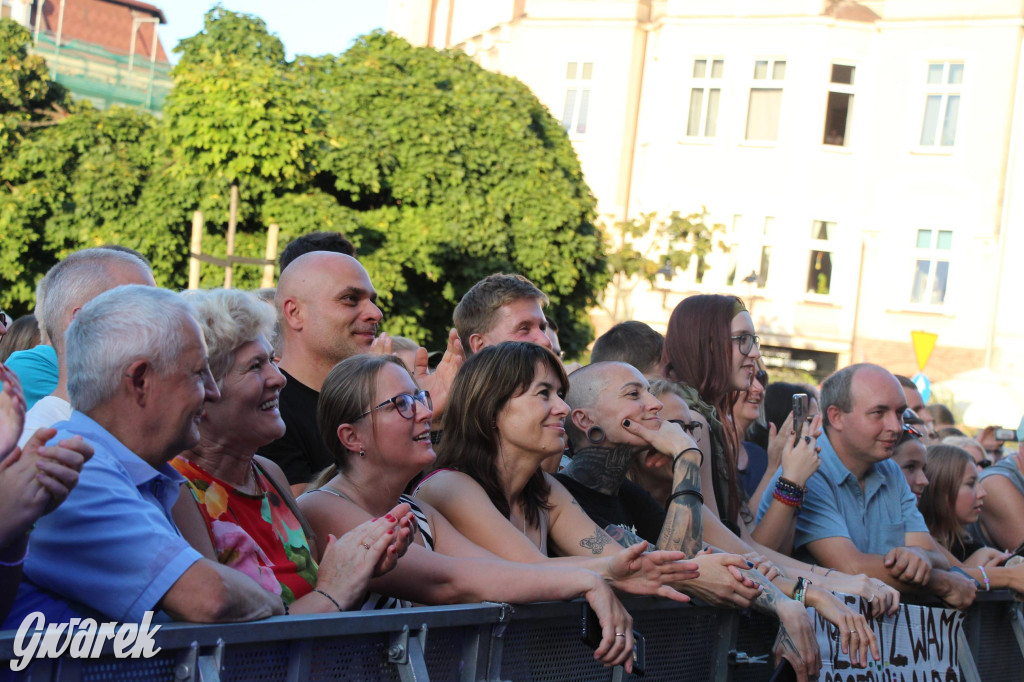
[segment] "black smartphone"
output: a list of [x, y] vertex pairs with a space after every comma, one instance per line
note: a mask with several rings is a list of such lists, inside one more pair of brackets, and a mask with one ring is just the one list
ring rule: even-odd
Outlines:
[[[602, 636], [602, 628], [597, 615], [589, 603], [584, 603], [582, 617], [582, 642], [592, 649], [596, 649], [600, 644]], [[634, 644], [632, 657], [633, 667], [633, 675], [643, 676], [645, 669], [645, 640], [642, 634], [633, 630]]]
[[793, 428], [796, 434], [797, 440], [801, 437], [804, 426], [805, 426], [809, 410], [809, 396], [803, 393], [793, 394], [792, 402]]
[[795, 670], [789, 660], [783, 659], [773, 673], [770, 679], [770, 682], [797, 682], [798, 678]]
[[598, 616], [589, 603], [584, 602], [583, 606], [582, 623], [582, 642], [592, 649], [596, 649], [600, 644], [602, 637], [602, 628], [600, 624]]

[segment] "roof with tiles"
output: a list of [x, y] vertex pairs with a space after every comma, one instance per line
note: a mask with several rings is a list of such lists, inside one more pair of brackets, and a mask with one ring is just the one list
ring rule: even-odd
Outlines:
[[[133, 19], [147, 19], [146, 23], [139, 23], [135, 39], [135, 54], [147, 60], [152, 50], [156, 27], [153, 19], [160, 23], [167, 23], [162, 10], [150, 4], [133, 0], [65, 0], [63, 23], [61, 30], [62, 43], [72, 40], [76, 40], [101, 46], [109, 51], [127, 55], [131, 52]], [[43, 5], [41, 28], [55, 35], [58, 28], [60, 0], [45, 0]], [[156, 35], [156, 61], [162, 63], [168, 63], [166, 54]]]

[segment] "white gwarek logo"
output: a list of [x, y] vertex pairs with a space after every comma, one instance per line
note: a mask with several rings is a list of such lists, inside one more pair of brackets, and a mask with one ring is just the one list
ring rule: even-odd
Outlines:
[[28, 615], [17, 630], [13, 648], [17, 660], [10, 660], [11, 671], [23, 671], [34, 658], [59, 658], [66, 654], [73, 658], [94, 659], [99, 658], [104, 642], [112, 639], [115, 658], [150, 658], [161, 651], [152, 638], [161, 626], [151, 626], [153, 612], [147, 610], [140, 624], [108, 622], [99, 624], [93, 619], [72, 618], [69, 622], [46, 624], [43, 613], [37, 611]]

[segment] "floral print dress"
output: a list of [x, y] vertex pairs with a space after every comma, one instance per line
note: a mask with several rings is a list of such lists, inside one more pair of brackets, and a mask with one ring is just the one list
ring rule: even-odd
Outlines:
[[279, 595], [287, 605], [312, 591], [316, 584], [317, 568], [301, 525], [267, 478], [253, 465], [253, 471], [261, 491], [257, 496], [242, 493], [229, 484], [217, 479], [193, 462], [179, 456], [170, 463], [183, 475], [205, 521], [219, 562], [247, 574], [266, 590]]

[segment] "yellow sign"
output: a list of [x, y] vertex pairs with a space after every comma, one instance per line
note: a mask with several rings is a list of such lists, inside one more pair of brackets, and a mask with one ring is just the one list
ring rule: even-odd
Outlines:
[[912, 342], [916, 356], [919, 371], [923, 372], [929, 358], [937, 342], [938, 335], [933, 333], [920, 331], [911, 331]]

